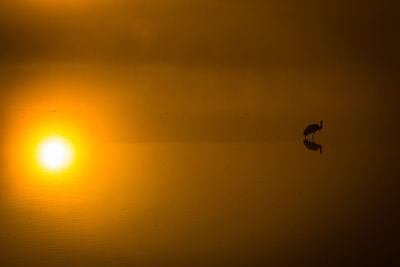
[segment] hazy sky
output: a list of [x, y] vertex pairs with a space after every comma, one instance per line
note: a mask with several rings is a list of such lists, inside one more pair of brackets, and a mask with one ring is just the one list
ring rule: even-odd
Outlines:
[[397, 23], [399, 4], [394, 1], [303, 1], [207, 1], [175, 1], [165, 0], [145, 1], [109, 0], [95, 1], [70, 1], [24, 0], [11, 1], [5, 0], [1, 4], [1, 56], [3, 61], [24, 63], [29, 62], [41, 62], [50, 60], [73, 61], [95, 60], [123, 63], [163, 63], [183, 65], [195, 65], [238, 67], [276, 67], [335, 66], [339, 64], [375, 64], [392, 65], [398, 62], [398, 41], [395, 24]]

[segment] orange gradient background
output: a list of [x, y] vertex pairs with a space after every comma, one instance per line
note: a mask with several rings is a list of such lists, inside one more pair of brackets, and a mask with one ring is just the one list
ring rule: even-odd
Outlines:
[[[162, 0], [146, 1], [89, 1], [3, 0], [0, 6], [0, 265], [9, 266], [351, 266], [381, 265], [389, 266], [398, 264], [399, 223], [398, 110], [399, 44], [395, 25], [398, 18], [398, 4], [393, 1], [255, 1]], [[56, 172], [42, 167], [37, 160], [38, 146], [50, 136], [57, 136], [70, 143], [74, 151], [72, 164]], [[305, 149], [302, 134], [305, 126], [324, 120], [324, 128], [315, 135], [315, 141], [323, 146], [323, 154]]]

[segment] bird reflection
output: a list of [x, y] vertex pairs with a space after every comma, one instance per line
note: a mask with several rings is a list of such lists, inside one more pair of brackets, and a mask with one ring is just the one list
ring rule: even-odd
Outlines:
[[[314, 142], [314, 136], [315, 132], [322, 130], [323, 125], [323, 121], [321, 119], [320, 124], [321, 125], [316, 124], [312, 124], [306, 127], [306, 128], [303, 133], [304, 137], [304, 144], [308, 149], [316, 151], [319, 150], [321, 155], [322, 153], [322, 145], [318, 144]], [[309, 141], [307, 138], [308, 134], [309, 135], [312, 134], [312, 141]]]
[[303, 133], [305, 138], [309, 135], [312, 134], [312, 140], [314, 140], [314, 135], [316, 131], [322, 130], [322, 125], [323, 121], [321, 119], [320, 124], [321, 125], [316, 124], [312, 124], [307, 127], [304, 131]]

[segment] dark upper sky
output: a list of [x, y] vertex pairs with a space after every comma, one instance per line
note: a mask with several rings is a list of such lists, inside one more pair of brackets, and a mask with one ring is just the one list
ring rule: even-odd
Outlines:
[[55, 2], [43, 0], [21, 0], [15, 1], [3, 0], [0, 8], [1, 55], [2, 61], [14, 63], [53, 61], [99, 61], [123, 63], [162, 63], [197, 66], [262, 67], [333, 66], [340, 64], [373, 64], [392, 65], [398, 62], [398, 40], [395, 26], [398, 21], [399, 4], [395, 1], [298, 1], [294, 0], [282, 1], [210, 1], [206, 0], [182, 1], [178, 0], [132, 1], [121, 0], [115, 1], [59, 1]]

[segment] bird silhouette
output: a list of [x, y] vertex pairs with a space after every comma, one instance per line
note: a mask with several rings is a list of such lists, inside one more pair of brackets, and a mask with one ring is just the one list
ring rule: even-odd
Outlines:
[[314, 140], [314, 136], [315, 132], [321, 130], [323, 125], [323, 121], [321, 119], [320, 124], [321, 125], [316, 124], [312, 124], [307, 127], [306, 128], [304, 131], [304, 138], [306, 139], [307, 136], [311, 134], [312, 134], [312, 140]]
[[307, 140], [308, 139], [304, 139], [304, 144], [308, 149], [313, 150], [315, 151], [320, 150], [320, 154], [322, 154], [322, 145], [318, 144], [315, 143], [315, 142]]

